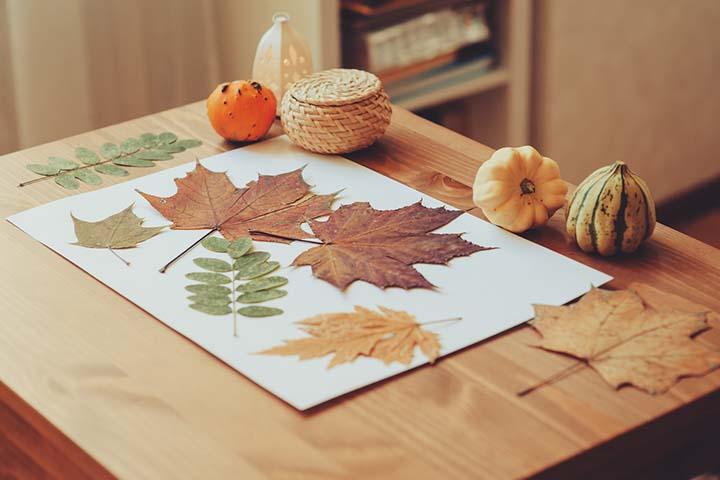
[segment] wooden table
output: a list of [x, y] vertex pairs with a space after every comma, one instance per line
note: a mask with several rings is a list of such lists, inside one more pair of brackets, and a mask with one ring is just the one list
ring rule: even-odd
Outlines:
[[[2, 316], [0, 323], [0, 477], [125, 478], [499, 478], [532, 476], [560, 479], [564, 476], [681, 478], [720, 465], [720, 370], [701, 378], [685, 379], [665, 395], [653, 397], [630, 387], [615, 391], [589, 368], [521, 399], [516, 392], [572, 364], [568, 358], [529, 347], [538, 337], [529, 327], [520, 327], [452, 355], [432, 367], [424, 367], [345, 396], [304, 414], [296, 411], [5, 221], [0, 223], [0, 301]], [[493, 150], [397, 108], [388, 134], [373, 147], [348, 157], [459, 208], [471, 207], [471, 183], [478, 166]], [[562, 214], [556, 215], [550, 226], [527, 234], [530, 239], [617, 277], [610, 285], [618, 289], [637, 279], [720, 311], [720, 251], [659, 224], [650, 243], [636, 255], [608, 260], [584, 254], [564, 239]], [[168, 130], [206, 142], [195, 154], [203, 157], [234, 147], [221, 141], [206, 122], [201, 102], [4, 156], [0, 206], [2, 217], [72, 194], [47, 181], [20, 189], [16, 184], [33, 176], [23, 166], [51, 155], [71, 156], [75, 146], [93, 146], [149, 131]], [[701, 334], [701, 340], [720, 348], [720, 329]], [[193, 156], [188, 152], [156, 168], [165, 168], [187, 162]], [[148, 173], [145, 169], [132, 169], [131, 177]], [[116, 180], [104, 176], [105, 186]]]

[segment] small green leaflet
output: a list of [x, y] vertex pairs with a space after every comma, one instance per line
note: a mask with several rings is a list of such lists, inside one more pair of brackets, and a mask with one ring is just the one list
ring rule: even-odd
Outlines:
[[59, 170], [72, 170], [80, 166], [77, 163], [60, 157], [48, 157], [48, 165], [55, 168]]
[[[238, 336], [237, 314], [249, 317], [265, 317], [283, 314], [282, 309], [253, 305], [245, 308], [237, 304], [253, 304], [266, 302], [284, 297], [288, 291], [277, 289], [288, 282], [284, 277], [266, 277], [264, 276], [280, 267], [278, 262], [268, 261], [270, 254], [266, 252], [252, 252], [252, 240], [248, 238], [241, 238], [232, 242], [217, 236], [210, 236], [202, 240], [201, 244], [206, 250], [218, 254], [224, 254], [226, 259], [210, 257], [193, 258], [193, 263], [204, 271], [189, 272], [184, 276], [193, 283], [186, 286], [185, 290], [192, 294], [187, 297], [193, 310], [209, 315], [221, 316], [233, 314], [233, 335]], [[252, 282], [237, 285], [237, 282], [247, 278], [255, 278]]]
[[279, 289], [273, 289], [271, 290], [267, 290], [252, 292], [245, 293], [237, 297], [237, 301], [241, 303], [251, 304], [254, 303], [259, 303], [283, 297], [283, 296], [287, 295], [287, 291]]
[[79, 160], [84, 164], [89, 165], [94, 165], [100, 162], [100, 157], [93, 151], [87, 148], [83, 147], [78, 147], [75, 151], [75, 157]]
[[238, 286], [236, 290], [239, 292], [254, 292], [276, 288], [284, 285], [288, 282], [287, 278], [278, 276], [272, 276], [252, 280], [242, 285]]
[[231, 264], [225, 261], [219, 259], [211, 258], [197, 258], [193, 260], [196, 265], [202, 268], [211, 272], [230, 272], [232, 268]]
[[124, 167], [150, 168], [155, 166], [155, 161], [173, 160], [173, 155], [201, 145], [201, 141], [194, 139], [186, 139], [178, 140], [177, 135], [171, 132], [163, 132], [158, 135], [146, 133], [139, 136], [127, 138], [118, 144], [110, 142], [101, 145], [97, 152], [85, 147], [77, 147], [74, 151], [75, 159], [81, 163], [61, 157], [53, 156], [48, 158], [47, 164], [34, 163], [26, 165], [27, 169], [41, 177], [20, 183], [18, 187], [23, 187], [48, 178], [53, 178], [55, 183], [67, 189], [76, 189], [80, 187], [80, 181], [89, 185], [101, 185], [102, 177], [95, 174], [115, 176], [128, 176], [129, 172]]
[[255, 264], [248, 266], [243, 269], [239, 269], [237, 274], [235, 278], [237, 280], [248, 280], [263, 276], [274, 271], [280, 267], [279, 263], [274, 261], [270, 261], [268, 262], [263, 262]]
[[89, 248], [106, 248], [127, 265], [131, 264], [116, 253], [113, 249], [121, 249], [134, 248], [140, 243], [153, 237], [165, 229], [165, 226], [157, 227], [142, 227], [144, 220], [136, 216], [132, 210], [134, 205], [130, 205], [125, 209], [102, 220], [94, 222], [90, 222], [79, 219], [71, 214], [77, 241], [73, 244]]
[[242, 315], [249, 317], [266, 317], [279, 315], [284, 313], [282, 309], [277, 308], [261, 306], [249, 306], [238, 309], [238, 313]]
[[132, 154], [140, 150], [141, 146], [139, 139], [134, 138], [129, 138], [125, 140], [120, 144], [120, 149], [123, 153], [128, 154]]
[[99, 173], [108, 175], [119, 176], [125, 176], [130, 175], [128, 171], [113, 164], [103, 164], [95, 167], [94, 170]]
[[113, 159], [119, 157], [121, 154], [121, 152], [117, 145], [110, 143], [106, 143], [101, 146], [100, 151], [101, 156], [106, 159]]

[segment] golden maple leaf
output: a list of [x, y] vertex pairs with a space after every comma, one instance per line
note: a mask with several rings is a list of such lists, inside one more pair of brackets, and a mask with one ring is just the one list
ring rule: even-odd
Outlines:
[[339, 364], [351, 362], [361, 355], [379, 359], [388, 364], [396, 361], [407, 365], [412, 361], [414, 350], [417, 345], [432, 364], [438, 356], [440, 346], [438, 335], [422, 329], [422, 325], [416, 322], [415, 317], [406, 312], [380, 307], [378, 312], [355, 305], [354, 312], [333, 313], [317, 315], [298, 322], [311, 337], [293, 340], [286, 340], [284, 344], [258, 353], [270, 355], [297, 355], [301, 360], [320, 357], [335, 353], [327, 368], [331, 368]]
[[[625, 384], [631, 384], [651, 394], [663, 393], [673, 386], [680, 377], [703, 375], [720, 366], [720, 353], [692, 340], [692, 336], [708, 328], [707, 319], [712, 312], [698, 308], [654, 308], [634, 290], [611, 291], [594, 288], [577, 302], [568, 306], [535, 305], [535, 318], [531, 324], [543, 337], [539, 346], [547, 350], [569, 354], [585, 361], [615, 388]], [[638, 291], [655, 295], [659, 293], [651, 287], [638, 285]]]

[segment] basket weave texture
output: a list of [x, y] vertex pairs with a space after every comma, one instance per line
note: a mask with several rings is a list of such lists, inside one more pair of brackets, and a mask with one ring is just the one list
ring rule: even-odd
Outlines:
[[317, 73], [295, 82], [284, 95], [281, 104], [281, 119], [284, 130], [293, 142], [310, 151], [321, 153], [346, 153], [367, 147], [383, 134], [390, 122], [391, 110], [389, 99], [377, 77], [369, 72], [351, 69], [332, 69]]

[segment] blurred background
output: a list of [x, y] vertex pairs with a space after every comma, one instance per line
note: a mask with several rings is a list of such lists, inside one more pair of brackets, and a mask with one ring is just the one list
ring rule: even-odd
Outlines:
[[600, 166], [622, 159], [648, 181], [659, 205], [659, 219], [707, 242], [720, 246], [720, 81], [720, 0], [619, 0], [0, 0], [0, 153], [5, 153], [202, 99], [222, 80], [249, 78], [257, 43], [276, 11], [289, 12], [294, 28], [304, 36], [312, 51], [316, 70], [339, 66], [369, 69], [381, 77], [394, 103], [490, 146], [531, 144], [560, 163], [565, 179], [576, 183]]

